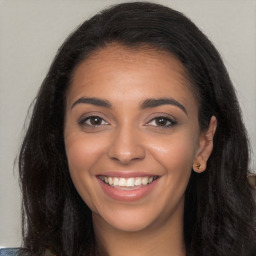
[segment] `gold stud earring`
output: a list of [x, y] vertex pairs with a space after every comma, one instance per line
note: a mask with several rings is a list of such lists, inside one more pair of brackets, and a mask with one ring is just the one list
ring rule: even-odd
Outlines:
[[201, 167], [201, 164], [197, 164], [193, 165], [197, 168], [198, 171]]

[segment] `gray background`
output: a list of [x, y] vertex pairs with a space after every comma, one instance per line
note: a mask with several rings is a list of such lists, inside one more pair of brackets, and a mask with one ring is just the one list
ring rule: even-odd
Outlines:
[[[91, 16], [105, 6], [116, 3], [125, 2], [116, 0], [46, 0], [42, 1], [30, 0], [0, 0], [0, 170], [1, 174], [0, 185], [0, 247], [21, 246], [21, 236], [20, 195], [17, 176], [17, 167], [14, 163], [24, 134], [24, 123], [28, 108], [34, 97], [48, 69], [57, 49], [69, 33], [87, 18]], [[160, 1], [155, 2], [164, 4], [182, 12], [192, 19], [206, 34], [214, 43], [221, 54], [236, 88], [253, 149], [255, 153], [252, 157], [251, 166], [252, 171], [256, 169], [256, 50], [256, 0], [184, 0]]]

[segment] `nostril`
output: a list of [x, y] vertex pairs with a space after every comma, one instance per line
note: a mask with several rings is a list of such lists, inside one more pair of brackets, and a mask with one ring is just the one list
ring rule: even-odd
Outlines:
[[143, 159], [145, 156], [145, 150], [144, 143], [142, 139], [141, 134], [137, 133], [134, 129], [132, 125], [128, 125], [126, 124], [119, 127], [113, 135], [112, 139], [110, 142], [108, 150], [108, 156], [113, 160], [118, 161], [124, 164], [128, 164], [130, 161], [139, 160]]
[[112, 160], [120, 162], [124, 164], [128, 164], [132, 161], [143, 159], [142, 157], [138, 157], [137, 155], [137, 157], [130, 154], [129, 156], [128, 154], [126, 155], [110, 156], [110, 157]]
[[112, 160], [118, 161], [124, 164], [127, 164], [132, 161], [144, 159], [145, 155], [145, 151], [143, 147], [139, 147], [134, 148], [131, 150], [123, 150], [116, 148], [113, 147], [109, 150], [108, 155]]

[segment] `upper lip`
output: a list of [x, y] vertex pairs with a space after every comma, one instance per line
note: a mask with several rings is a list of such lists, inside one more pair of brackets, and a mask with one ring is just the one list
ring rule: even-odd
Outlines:
[[95, 176], [99, 176], [114, 177], [130, 178], [131, 177], [146, 177], [157, 176], [161, 176], [154, 173], [149, 172], [133, 171], [108, 171], [106, 172], [100, 173]]

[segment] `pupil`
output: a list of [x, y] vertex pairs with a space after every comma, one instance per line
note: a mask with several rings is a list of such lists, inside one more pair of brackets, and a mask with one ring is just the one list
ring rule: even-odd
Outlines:
[[164, 118], [161, 118], [157, 119], [158, 126], [159, 125], [163, 125], [161, 126], [166, 125], [166, 119]]
[[100, 125], [101, 123], [101, 119], [97, 117], [93, 117], [91, 120], [92, 125]]

